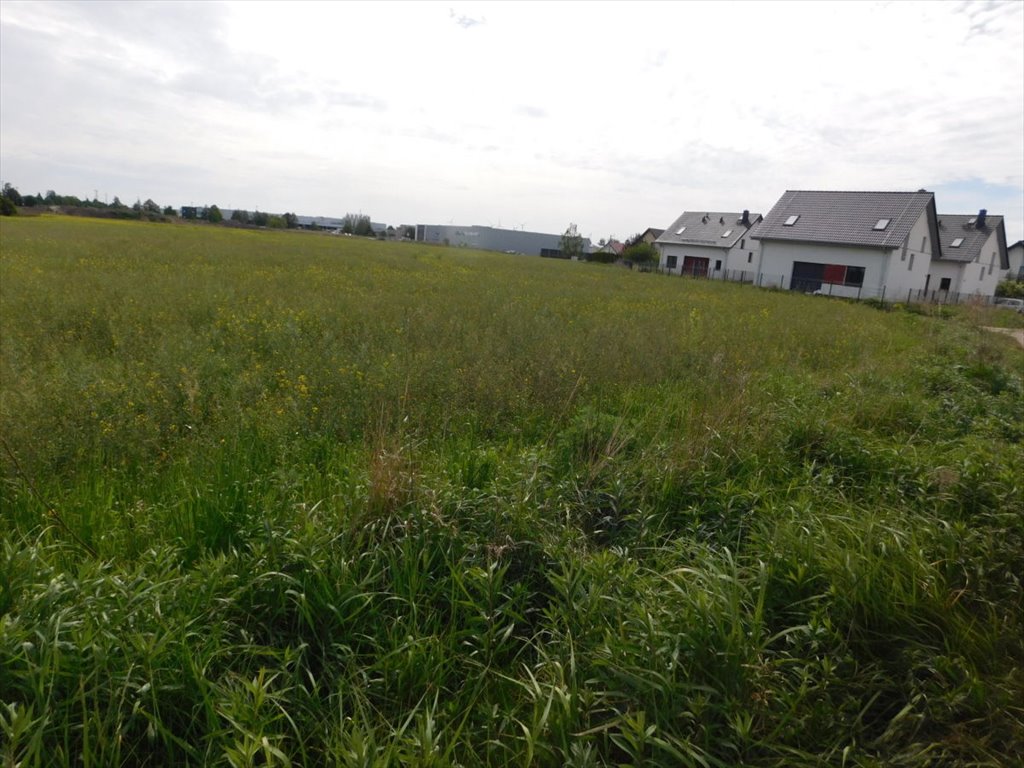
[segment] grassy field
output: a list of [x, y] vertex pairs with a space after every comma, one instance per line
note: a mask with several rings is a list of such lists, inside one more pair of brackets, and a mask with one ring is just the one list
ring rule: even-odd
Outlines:
[[1010, 339], [979, 330], [1001, 316], [995, 310], [897, 311], [741, 286], [631, 273], [618, 268], [308, 234], [40, 217], [0, 221], [0, 535], [0, 752], [6, 765], [586, 766], [1009, 765], [1024, 760], [1024, 355]]

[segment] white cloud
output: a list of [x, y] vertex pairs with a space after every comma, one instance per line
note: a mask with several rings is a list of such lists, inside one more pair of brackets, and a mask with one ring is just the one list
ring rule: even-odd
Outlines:
[[527, 222], [538, 230], [560, 231], [570, 219], [597, 237], [665, 226], [684, 208], [767, 210], [786, 188], [970, 190], [999, 196], [971, 205], [1007, 215], [1010, 241], [1024, 236], [1024, 9], [1021, 3], [598, 3], [341, 3], [20, 3], [7, 0], [0, 8], [0, 152], [5, 179], [28, 190], [52, 188], [77, 194], [99, 187], [124, 198], [149, 197], [176, 205], [191, 200], [329, 215], [360, 208], [385, 221]]

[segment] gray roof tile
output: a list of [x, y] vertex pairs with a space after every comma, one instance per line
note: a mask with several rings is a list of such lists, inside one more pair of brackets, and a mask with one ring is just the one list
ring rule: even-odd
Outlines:
[[[979, 230], [971, 220], [976, 220], [976, 215], [954, 215], [944, 214], [939, 216], [939, 234], [940, 250], [939, 261], [969, 263], [981, 254], [981, 250], [991, 234], [1003, 225], [1003, 216], [987, 215], [984, 227]], [[960, 247], [953, 248], [952, 243], [958, 238], [964, 238]], [[1000, 253], [1000, 263], [1005, 262], [1005, 256]], [[1001, 268], [1008, 268], [1008, 265]]]
[[[741, 238], [746, 237], [749, 229], [741, 223], [742, 212], [685, 212], [654, 241], [659, 244], [674, 244], [707, 246], [727, 249], [733, 247]], [[761, 214], [749, 213], [749, 221], [756, 224], [761, 218]], [[684, 225], [686, 230], [680, 234], [676, 234]], [[730, 232], [727, 237], [722, 237], [726, 232]]]
[[[894, 249], [902, 246], [914, 224], [931, 203], [934, 211], [934, 194], [929, 192], [887, 192], [809, 191], [786, 191], [761, 223], [750, 233], [753, 239], [811, 242]], [[889, 224], [882, 230], [873, 229], [880, 219], [889, 219]], [[785, 226], [784, 222], [791, 216], [799, 216], [794, 226]]]

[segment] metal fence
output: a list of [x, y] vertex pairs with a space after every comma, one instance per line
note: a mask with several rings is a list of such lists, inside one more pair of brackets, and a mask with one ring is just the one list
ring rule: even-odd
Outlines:
[[[871, 300], [875, 303], [939, 304], [943, 305], [968, 303], [986, 305], [994, 304], [995, 297], [937, 289], [923, 290], [892, 291], [883, 286], [877, 289], [843, 283], [835, 283], [822, 280], [795, 280], [787, 287], [791, 290], [806, 294], [848, 299], [856, 301]], [[738, 270], [721, 270], [714, 272], [699, 268], [691, 271], [685, 271], [678, 268], [670, 270], [660, 265], [636, 265], [637, 271], [691, 279], [716, 280], [754, 285], [758, 287], [778, 290], [787, 288], [785, 276]]]

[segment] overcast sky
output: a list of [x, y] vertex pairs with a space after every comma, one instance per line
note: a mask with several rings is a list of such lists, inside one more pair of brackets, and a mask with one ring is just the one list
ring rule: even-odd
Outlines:
[[593, 240], [667, 226], [685, 209], [766, 212], [786, 189], [934, 190], [940, 213], [975, 213], [981, 208], [1006, 217], [1009, 243], [1024, 237], [1024, 2], [1010, 2], [453, 3], [68, 3], [0, 2], [0, 177], [23, 191], [156, 200], [161, 205], [201, 204], [329, 216], [361, 211], [380, 222], [481, 224], [560, 233], [572, 221]]

